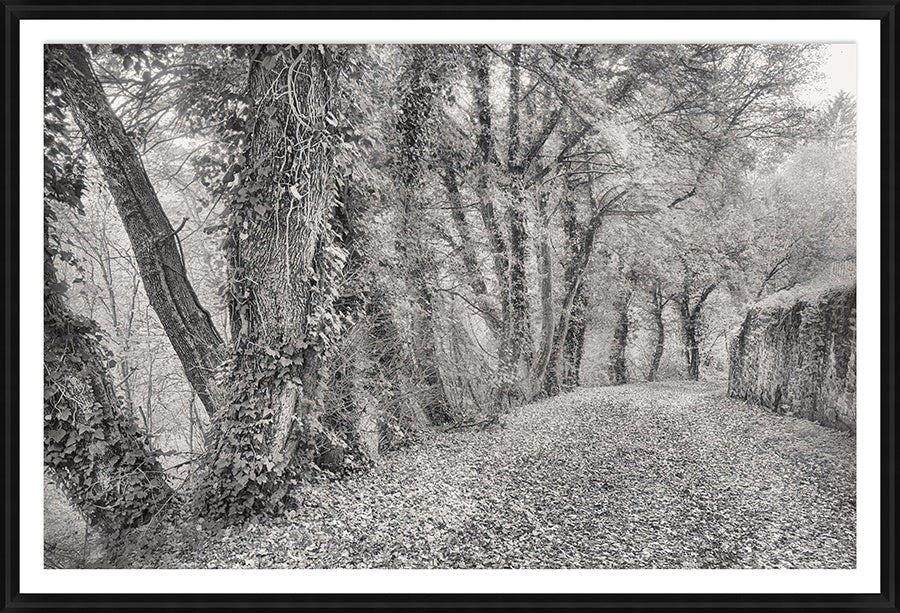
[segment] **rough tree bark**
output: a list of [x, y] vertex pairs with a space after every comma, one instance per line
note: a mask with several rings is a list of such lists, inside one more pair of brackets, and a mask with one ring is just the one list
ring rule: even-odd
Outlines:
[[540, 371], [547, 367], [552, 349], [555, 326], [555, 319], [553, 306], [552, 257], [549, 238], [549, 229], [550, 219], [547, 208], [547, 194], [543, 192], [538, 195], [538, 214], [540, 222], [538, 240], [538, 269], [540, 280], [541, 322], [542, 322], [540, 348], [536, 359], [532, 367], [531, 378], [531, 389], [530, 398], [533, 399], [545, 392], [542, 377]]
[[699, 379], [700, 365], [700, 357], [698, 335], [698, 320], [692, 314], [691, 310], [687, 305], [687, 301], [679, 301], [679, 309], [684, 347], [686, 367], [686, 375], [688, 379], [695, 381]]
[[500, 342], [497, 398], [496, 405], [499, 410], [509, 409], [514, 400], [520, 380], [520, 367], [523, 360], [527, 363], [531, 361], [531, 337], [530, 313], [527, 289], [526, 266], [528, 237], [525, 214], [525, 161], [520, 150], [519, 117], [520, 91], [520, 68], [522, 45], [513, 45], [510, 54], [508, 142], [508, 163], [510, 203], [507, 209], [509, 231], [508, 290], [509, 309]]
[[473, 47], [472, 67], [474, 108], [476, 112], [476, 151], [477, 177], [476, 188], [479, 212], [487, 237], [492, 259], [493, 269], [497, 282], [500, 311], [500, 321], [505, 322], [508, 317], [509, 293], [507, 245], [495, 211], [490, 191], [491, 176], [496, 168], [496, 156], [494, 149], [492, 130], [492, 113], [489, 94], [491, 88], [489, 64], [489, 51], [485, 45], [477, 45]]
[[400, 137], [400, 150], [396, 166], [402, 210], [401, 225], [396, 246], [403, 260], [404, 273], [415, 307], [413, 322], [416, 360], [424, 388], [423, 409], [431, 423], [441, 424], [452, 419], [444, 381], [440, 370], [439, 347], [435, 322], [436, 314], [436, 294], [434, 286], [438, 275], [438, 268], [431, 251], [424, 241], [427, 224], [426, 213], [418, 196], [421, 186], [422, 161], [427, 145], [426, 123], [433, 110], [435, 85], [430, 79], [428, 62], [431, 51], [428, 47], [417, 45], [410, 48], [411, 56], [403, 80], [397, 129]]
[[148, 298], [183, 366], [188, 380], [197, 393], [208, 413], [213, 414], [222, 403], [222, 394], [214, 380], [214, 374], [224, 361], [225, 353], [222, 340], [209, 314], [201, 305], [188, 277], [177, 234], [162, 208], [135, 147], [128, 137], [120, 120], [113, 111], [91, 67], [86, 50], [80, 45], [50, 45], [46, 54], [47, 70], [72, 111], [73, 116], [102, 171], [131, 243]]
[[566, 336], [564, 341], [560, 371], [561, 377], [561, 390], [566, 391], [571, 391], [580, 385], [580, 371], [586, 334], [587, 300], [583, 290], [583, 283], [581, 283], [576, 291], [572, 306], [572, 311]]
[[[319, 372], [322, 347], [326, 334], [330, 287], [325, 287], [329, 250], [335, 247], [329, 217], [337, 203], [332, 141], [325, 121], [334, 99], [326, 50], [311, 45], [298, 48], [262, 50], [250, 65], [249, 86], [258, 118], [250, 135], [248, 161], [252, 173], [247, 182], [247, 197], [238, 201], [240, 224], [233, 226], [237, 233], [232, 256], [235, 275], [245, 293], [232, 297], [234, 336], [237, 345], [265, 347], [293, 360], [299, 381], [282, 381], [277, 396], [278, 410], [275, 452], [282, 451], [284, 463], [289, 463], [302, 435], [298, 426], [303, 420], [303, 399], [309, 403], [307, 409], [320, 406]], [[253, 372], [258, 365], [250, 363], [247, 372]], [[261, 356], [252, 354], [249, 361], [256, 362]], [[284, 168], [282, 176], [274, 174]]]
[[249, 94], [253, 101], [253, 121], [248, 130], [245, 169], [230, 206], [228, 250], [230, 286], [228, 298], [234, 348], [227, 372], [228, 404], [213, 426], [214, 441], [206, 464], [210, 472], [199, 494], [206, 515], [237, 521], [258, 512], [276, 511], [286, 489], [286, 477], [308, 469], [314, 458], [322, 404], [321, 359], [328, 340], [336, 336], [335, 324], [338, 283], [348, 254], [337, 243], [331, 219], [338, 204], [334, 155], [335, 137], [328, 126], [334, 95], [331, 50], [318, 45], [290, 46], [264, 45], [254, 50], [249, 69]]

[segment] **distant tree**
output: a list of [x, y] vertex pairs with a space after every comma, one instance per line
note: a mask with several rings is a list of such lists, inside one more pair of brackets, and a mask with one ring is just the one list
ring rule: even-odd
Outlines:
[[812, 139], [824, 142], [832, 147], [837, 148], [854, 145], [856, 140], [856, 125], [857, 121], [856, 106], [856, 101], [853, 96], [842, 90], [835, 95], [832, 99], [828, 101], [825, 107], [812, 121]]
[[768, 293], [789, 288], [809, 280], [818, 274], [831, 262], [852, 259], [855, 253], [856, 182], [855, 107], [851, 98], [842, 92], [826, 105], [824, 112], [814, 119], [811, 131], [815, 136], [770, 172], [760, 172], [754, 186], [755, 198], [751, 203], [755, 230], [753, 268], [754, 279], [748, 281], [756, 288], [752, 297], [758, 300]]

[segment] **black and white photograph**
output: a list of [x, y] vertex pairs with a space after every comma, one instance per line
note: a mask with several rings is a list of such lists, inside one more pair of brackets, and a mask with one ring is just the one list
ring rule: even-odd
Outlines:
[[857, 46], [852, 43], [378, 43], [85, 43], [50, 43], [43, 47], [43, 564], [50, 569], [853, 569], [857, 564]]

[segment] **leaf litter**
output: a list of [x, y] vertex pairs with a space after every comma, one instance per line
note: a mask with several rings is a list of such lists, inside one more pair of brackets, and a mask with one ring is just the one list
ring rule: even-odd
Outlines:
[[192, 539], [190, 545], [173, 542], [153, 554], [152, 567], [197, 568], [853, 568], [856, 562], [855, 439], [852, 435], [727, 398], [720, 388], [704, 383], [666, 382], [583, 389], [527, 405], [502, 418], [502, 424], [482, 431], [430, 432], [419, 444], [388, 455], [374, 470], [346, 479], [302, 484], [292, 494], [298, 506], [285, 516]]

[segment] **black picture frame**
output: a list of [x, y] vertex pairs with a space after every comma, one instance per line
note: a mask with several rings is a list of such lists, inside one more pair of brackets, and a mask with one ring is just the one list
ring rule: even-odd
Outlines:
[[[727, 5], [717, 3], [613, 5], [587, 7], [459, 4], [443, 6], [357, 5], [297, 6], [288, 2], [247, 5], [239, 2], [174, 2], [109, 4], [60, 0], [19, 1], [1, 0], [4, 14], [3, 72], [4, 88], [3, 312], [2, 331], [3, 363], [3, 567], [1, 607], [3, 611], [98, 610], [165, 610], [268, 611], [296, 609], [328, 610], [333, 609], [549, 609], [566, 608], [624, 610], [715, 610], [898, 611], [896, 409], [896, 379], [898, 375], [896, 209], [897, 120], [896, 105], [896, 44], [897, 0], [819, 4], [806, 0], [789, 3], [774, 1]], [[881, 85], [881, 370], [880, 511], [881, 515], [880, 592], [868, 594], [351, 594], [21, 594], [19, 587], [19, 389], [19, 126], [19, 26], [22, 20], [75, 18], [182, 19], [210, 18], [223, 19], [468, 18], [565, 19], [876, 19], [880, 21]]]

